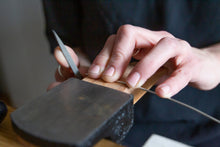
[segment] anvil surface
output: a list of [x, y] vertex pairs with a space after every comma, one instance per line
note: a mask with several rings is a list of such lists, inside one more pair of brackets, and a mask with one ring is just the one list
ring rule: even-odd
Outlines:
[[11, 114], [12, 123], [15, 130], [19, 135], [25, 139], [38, 145], [46, 146], [50, 145], [57, 146], [90, 146], [94, 144], [102, 138], [108, 138], [117, 142], [121, 140], [127, 133], [131, 127], [133, 122], [133, 96], [122, 92], [76, 79], [71, 78], [43, 95], [29, 102], [21, 107]]

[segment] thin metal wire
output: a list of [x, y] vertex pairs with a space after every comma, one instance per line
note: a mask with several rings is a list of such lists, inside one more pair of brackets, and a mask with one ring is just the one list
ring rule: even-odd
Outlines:
[[[220, 124], [220, 120], [202, 111], [194, 107], [189, 105], [177, 100], [170, 97], [171, 98], [166, 98], [166, 99], [176, 103], [183, 106], [196, 112], [202, 115], [207, 118], [208, 118], [213, 121], [219, 124]], [[148, 92], [156, 95], [156, 93], [154, 91], [146, 89], [146, 88], [141, 87], [137, 87], [137, 88]], [[122, 84], [126, 84], [125, 82], [121, 81], [117, 81], [117, 82]]]

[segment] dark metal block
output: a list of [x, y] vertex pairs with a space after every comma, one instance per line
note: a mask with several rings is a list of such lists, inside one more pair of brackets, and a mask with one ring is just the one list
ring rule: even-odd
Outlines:
[[57, 146], [76, 146], [78, 147], [91, 146], [101, 139], [104, 138], [108, 138], [116, 142], [121, 141], [125, 136], [133, 124], [133, 96], [125, 93], [101, 86], [82, 81], [77, 79], [71, 78], [40, 97], [33, 100], [24, 105], [11, 114], [12, 123], [15, 131], [25, 139], [38, 145], [46, 146], [50, 145]]

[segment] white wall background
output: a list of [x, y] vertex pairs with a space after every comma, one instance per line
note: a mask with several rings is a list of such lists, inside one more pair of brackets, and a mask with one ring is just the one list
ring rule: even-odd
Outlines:
[[43, 8], [40, 0], [0, 0], [0, 83], [0, 87], [2, 92], [7, 91], [12, 102], [14, 106], [20, 106], [29, 99], [34, 98], [41, 95], [46, 92], [47, 87], [54, 79], [54, 72], [57, 66], [57, 64], [52, 55], [49, 51], [49, 45], [46, 38], [44, 28], [45, 30]]

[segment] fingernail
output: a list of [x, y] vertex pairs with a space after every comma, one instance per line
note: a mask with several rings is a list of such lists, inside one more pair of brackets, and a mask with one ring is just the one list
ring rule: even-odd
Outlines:
[[111, 66], [102, 74], [108, 76], [113, 76], [114, 72], [115, 72], [115, 68]]
[[137, 72], [135, 72], [135, 74], [134, 72], [132, 76], [128, 76], [130, 77], [127, 79], [127, 81], [130, 87], [135, 87], [137, 84], [140, 78], [140, 74]]
[[100, 66], [98, 65], [92, 65], [90, 69], [89, 70], [90, 73], [94, 74], [98, 74], [100, 71]]
[[162, 91], [162, 96], [165, 98], [170, 98], [171, 97], [170, 88], [168, 85], [163, 85], [160, 87], [161, 93]]

